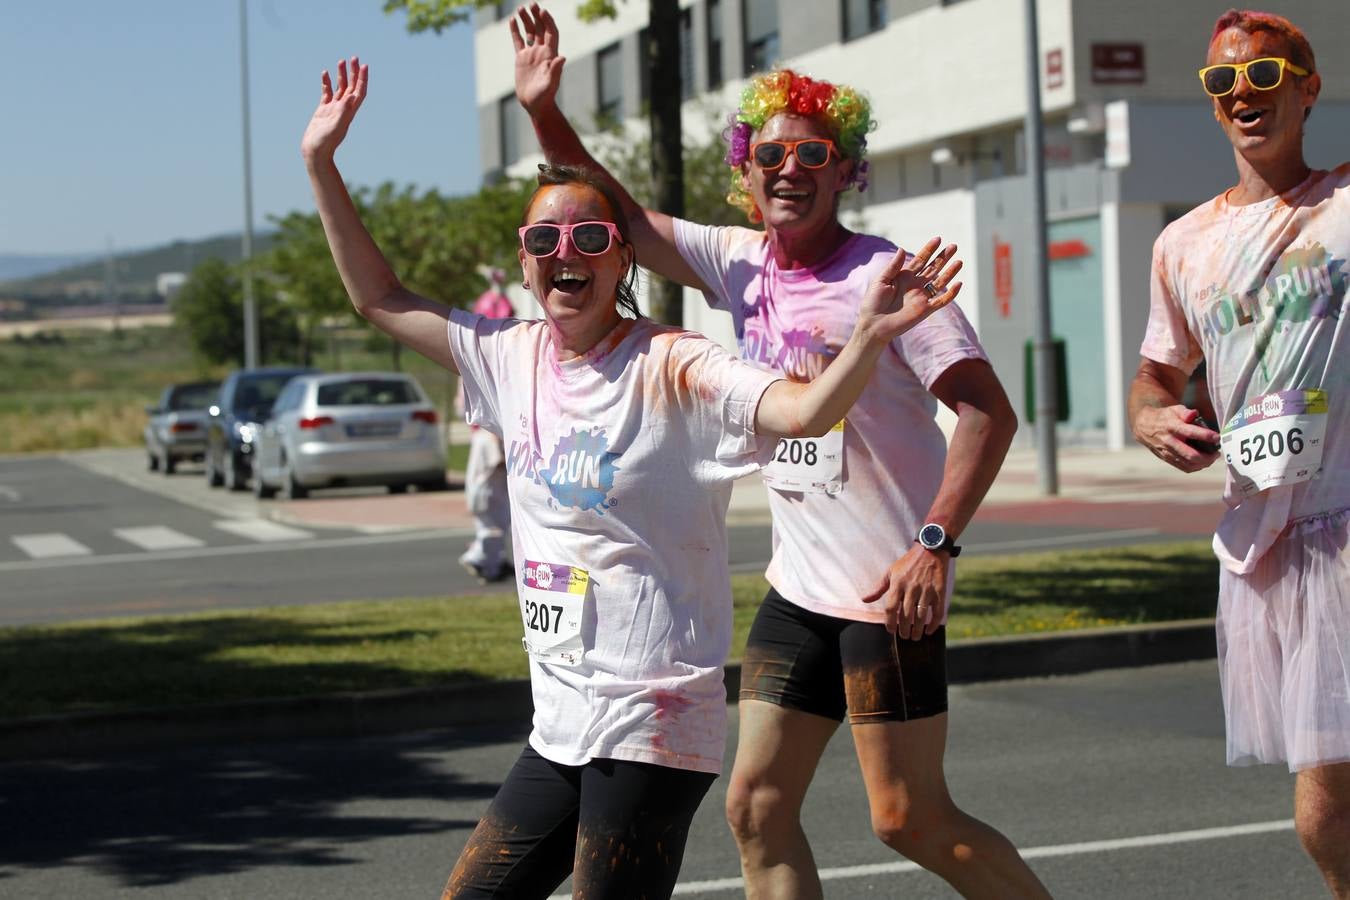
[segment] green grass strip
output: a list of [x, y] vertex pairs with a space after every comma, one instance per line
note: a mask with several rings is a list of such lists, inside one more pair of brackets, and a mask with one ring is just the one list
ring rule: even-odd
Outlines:
[[[527, 676], [518, 608], [514, 595], [356, 602], [265, 608], [245, 611], [0, 629], [0, 719], [81, 711], [112, 710], [462, 683]], [[1206, 541], [961, 559], [948, 640], [997, 635], [1022, 634], [1204, 617], [1214, 613], [1218, 569]], [[760, 575], [734, 577], [735, 629], [731, 658], [737, 659], [766, 585]]]

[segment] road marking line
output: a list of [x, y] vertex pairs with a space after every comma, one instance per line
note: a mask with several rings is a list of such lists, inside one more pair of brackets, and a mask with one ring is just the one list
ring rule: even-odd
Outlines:
[[377, 545], [414, 541], [437, 540], [459, 540], [472, 536], [473, 528], [452, 530], [444, 529], [431, 531], [309, 540], [296, 542], [280, 542], [127, 553], [74, 557], [48, 560], [42, 559], [0, 562], [0, 572], [28, 571], [62, 567], [133, 563], [144, 563], [279, 552]]
[[[1295, 822], [1289, 819], [1222, 827], [1021, 849], [1020, 854], [1023, 859], [1047, 858], [1110, 851], [1172, 845], [1182, 843], [1238, 837], [1293, 830]], [[919, 871], [921, 866], [908, 860], [823, 869], [818, 872], [822, 881]], [[740, 877], [678, 883], [673, 892], [675, 896], [718, 891], [744, 891], [744, 880]], [[553, 895], [549, 900], [569, 900], [570, 895]]]
[[214, 522], [216, 528], [250, 540], [262, 542], [291, 541], [314, 538], [314, 533], [263, 519], [234, 519]]
[[1129, 539], [1138, 537], [1155, 536], [1162, 533], [1160, 529], [1154, 528], [1128, 529], [1079, 533], [1061, 536], [987, 543], [971, 543], [965, 549], [968, 553], [999, 552], [1026, 548], [1064, 546], [1113, 538]]
[[199, 547], [204, 546], [206, 542], [164, 526], [138, 527], [114, 529], [114, 533], [123, 540], [149, 551]]
[[12, 542], [21, 550], [34, 559], [43, 559], [60, 557], [87, 556], [92, 554], [92, 550], [84, 545], [61, 533], [39, 533], [41, 534], [18, 535], [11, 537]]

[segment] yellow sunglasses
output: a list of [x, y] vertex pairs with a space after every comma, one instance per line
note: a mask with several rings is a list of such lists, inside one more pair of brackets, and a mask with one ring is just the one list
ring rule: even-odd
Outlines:
[[1235, 64], [1230, 63], [1208, 66], [1200, 69], [1198, 74], [1206, 92], [1213, 97], [1225, 96], [1235, 91], [1238, 75], [1242, 74], [1254, 89], [1265, 91], [1277, 88], [1282, 82], [1285, 69], [1298, 76], [1308, 76], [1310, 72], [1284, 58], [1268, 57]]

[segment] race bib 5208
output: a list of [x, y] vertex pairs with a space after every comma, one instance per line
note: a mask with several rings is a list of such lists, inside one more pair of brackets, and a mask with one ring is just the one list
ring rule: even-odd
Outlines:
[[763, 478], [766, 485], [776, 490], [835, 494], [840, 491], [843, 467], [845, 421], [840, 421], [825, 435], [819, 438], [781, 438], [777, 444], [772, 461], [763, 469]]

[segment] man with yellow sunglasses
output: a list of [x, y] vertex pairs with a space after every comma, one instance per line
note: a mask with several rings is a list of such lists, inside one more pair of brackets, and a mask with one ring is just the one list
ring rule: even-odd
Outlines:
[[[1184, 472], [1198, 471], [1222, 457], [1227, 467], [1226, 510], [1213, 543], [1221, 564], [1217, 630], [1229, 765], [1285, 762], [1296, 775], [1295, 829], [1335, 897], [1350, 900], [1350, 480], [1350, 331], [1344, 324], [1350, 285], [1350, 162], [1329, 171], [1309, 168], [1303, 152], [1304, 127], [1322, 87], [1311, 46], [1299, 28], [1276, 14], [1232, 10], [1218, 19], [1200, 77], [1218, 122], [1234, 148], [1238, 184], [1167, 227], [1155, 244], [1149, 322], [1128, 404], [1134, 433], [1156, 456]], [[1218, 432], [1179, 400], [1188, 378], [1202, 358], [1207, 366], [1209, 396], [1217, 415]]]

